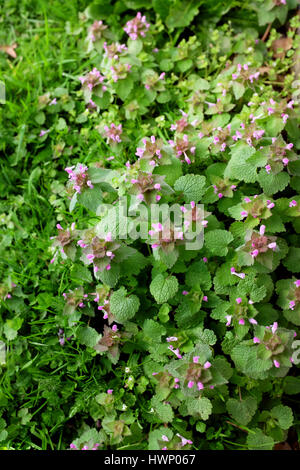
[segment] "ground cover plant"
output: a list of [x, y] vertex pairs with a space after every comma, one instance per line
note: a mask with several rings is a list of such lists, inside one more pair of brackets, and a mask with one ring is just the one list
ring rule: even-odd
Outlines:
[[[299, 428], [300, 225], [299, 42], [300, 19], [296, 0], [205, 1], [201, 0], [109, 0], [54, 2], [3, 0], [0, 12], [1, 146], [0, 261], [0, 449], [76, 450], [85, 449], [155, 450], [298, 449]], [[179, 230], [175, 218], [149, 212], [175, 204], [185, 221]], [[195, 227], [199, 228], [200, 245], [191, 245]], [[121, 219], [123, 203], [130, 210]]]

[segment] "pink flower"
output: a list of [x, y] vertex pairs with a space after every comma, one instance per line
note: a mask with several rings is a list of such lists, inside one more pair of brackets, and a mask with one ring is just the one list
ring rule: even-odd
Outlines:
[[108, 389], [107, 392], [107, 394], [112, 394], [113, 393], [113, 389]]
[[271, 170], [271, 166], [269, 164], [265, 166], [266, 172], [269, 174]]
[[132, 40], [136, 40], [139, 36], [144, 38], [151, 24], [147, 23], [146, 16], [141, 16], [143, 15], [139, 12], [138, 12], [135, 18], [127, 22], [124, 28], [124, 30], [129, 36]]
[[236, 297], [236, 302], [237, 304], [241, 304], [242, 302], [242, 298], [238, 297], [237, 299]]
[[203, 369], [207, 369], [211, 367], [211, 363], [208, 361], [205, 362], [203, 367], [205, 368]]
[[168, 342], [172, 341], [176, 341], [179, 339], [177, 337], [173, 336], [166, 338], [167, 343]]
[[258, 337], [254, 337], [253, 339], [253, 343], [256, 343], [254, 344], [259, 343], [260, 343], [260, 339]]
[[188, 384], [188, 388], [193, 388], [194, 384], [194, 381], [189, 381]]
[[293, 200], [289, 203], [289, 207], [296, 207], [297, 205], [297, 201]]
[[239, 322], [240, 325], [245, 325], [245, 320], [244, 319], [240, 319]]
[[280, 363], [276, 360], [273, 360], [274, 365], [277, 369], [278, 368], [280, 367]]
[[167, 436], [166, 435], [162, 435], [162, 439], [163, 441], [168, 442], [169, 440]]
[[278, 327], [278, 323], [276, 322], [274, 322], [272, 326], [272, 333], [275, 334], [275, 331], [276, 333]]
[[232, 317], [231, 315], [226, 315], [226, 317], [225, 317], [227, 321], [226, 326], [230, 326]]
[[198, 382], [197, 384], [197, 388], [199, 391], [205, 388], [204, 387], [204, 386], [202, 382]]
[[289, 308], [292, 310], [294, 310], [296, 304], [295, 301], [290, 301], [289, 304]]
[[231, 269], [231, 274], [235, 275], [240, 278], [243, 279], [245, 278], [245, 273], [236, 273], [235, 269], [233, 266]]
[[297, 286], [295, 287], [300, 287], [300, 280], [296, 280], [295, 282], [294, 280], [294, 284]]
[[[249, 320], [250, 324], [254, 324], [257, 325], [257, 321], [253, 318], [250, 318]], [[250, 301], [249, 302], [250, 304]]]
[[105, 135], [107, 139], [107, 143], [113, 142], [118, 143], [119, 143], [122, 141], [120, 135], [121, 137], [122, 131], [122, 124], [120, 124], [117, 126], [113, 123], [109, 126], [111, 127], [105, 126], [104, 125]]
[[198, 363], [199, 361], [200, 356], [194, 356], [193, 359], [193, 363]]

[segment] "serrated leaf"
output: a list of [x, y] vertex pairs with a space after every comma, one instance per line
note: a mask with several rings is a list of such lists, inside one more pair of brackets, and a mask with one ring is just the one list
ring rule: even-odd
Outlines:
[[178, 289], [178, 282], [176, 277], [172, 276], [165, 278], [162, 274], [158, 274], [152, 281], [150, 285], [150, 291], [153, 296], [158, 304], [161, 304], [166, 302], [175, 295]]
[[188, 413], [192, 415], [193, 416], [199, 417], [200, 416], [204, 421], [208, 419], [212, 412], [212, 405], [209, 399], [205, 397], [198, 397], [200, 398], [193, 399], [189, 399], [187, 406]]
[[278, 405], [271, 410], [271, 413], [272, 417], [276, 419], [280, 428], [286, 430], [287, 430], [292, 426], [293, 422], [293, 413], [291, 409], [287, 406], [282, 405]]
[[79, 327], [78, 331], [77, 332], [77, 337], [80, 343], [92, 348], [96, 345], [99, 340], [100, 340], [101, 336], [95, 329], [88, 326], [84, 327]]
[[247, 443], [249, 450], [272, 450], [274, 445], [274, 441], [271, 436], [267, 436], [259, 429], [258, 429], [253, 433], [249, 433], [247, 437]]
[[131, 295], [127, 296], [127, 292], [125, 288], [121, 286], [121, 288], [114, 292], [113, 293], [110, 298], [110, 309], [112, 313], [115, 317], [117, 322], [123, 323], [129, 320], [134, 317], [139, 308], [140, 304], [139, 298], [135, 295]]
[[161, 336], [165, 334], [167, 332], [166, 331], [163, 325], [161, 325], [153, 320], [152, 319], [148, 319], [144, 322], [143, 327], [143, 333], [154, 341], [156, 342], [160, 342], [161, 338]]
[[133, 79], [129, 76], [125, 78], [117, 81], [115, 88], [116, 92], [118, 95], [122, 100], [123, 101], [125, 101], [127, 97], [133, 88], [134, 84]]
[[170, 404], [166, 404], [158, 400], [159, 399], [155, 396], [151, 399], [151, 404], [155, 412], [161, 420], [163, 423], [172, 422], [174, 418], [174, 414], [172, 408]]
[[212, 254], [220, 256], [226, 256], [228, 250], [227, 246], [232, 242], [233, 238], [232, 234], [226, 230], [216, 229], [217, 230], [212, 230], [206, 233], [205, 236], [204, 245]]
[[182, 192], [184, 196], [185, 201], [188, 202], [194, 201], [195, 202], [199, 202], [205, 191], [204, 187], [206, 182], [206, 178], [201, 175], [187, 174], [189, 175], [182, 176], [175, 182], [174, 189], [178, 192]]
[[166, 25], [171, 29], [188, 26], [191, 22], [196, 14], [198, 13], [199, 9], [199, 2], [194, 0], [176, 0], [170, 9], [169, 14], [166, 19]]
[[205, 263], [201, 260], [202, 261], [195, 262], [191, 264], [186, 274], [185, 279], [186, 284], [190, 287], [192, 287], [196, 284], [200, 284], [198, 285], [204, 290], [208, 290], [210, 289], [212, 285], [211, 276]]
[[272, 195], [278, 192], [283, 190], [289, 184], [290, 178], [287, 172], [283, 172], [276, 174], [271, 174], [273, 173], [268, 174], [264, 168], [259, 173], [257, 179], [263, 190], [267, 195]]
[[257, 402], [255, 398], [249, 396], [242, 400], [236, 399], [231, 398], [227, 401], [226, 406], [228, 412], [235, 421], [243, 425], [247, 425], [252, 419], [257, 409]]
[[77, 195], [77, 202], [82, 205], [86, 208], [95, 213], [96, 213], [97, 209], [101, 203], [102, 201], [102, 192], [99, 185], [97, 184], [98, 185], [94, 185], [94, 188], [85, 190], [81, 193]]

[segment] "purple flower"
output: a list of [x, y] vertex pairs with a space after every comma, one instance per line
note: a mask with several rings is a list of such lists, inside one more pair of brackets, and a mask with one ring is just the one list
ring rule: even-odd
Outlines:
[[127, 22], [124, 28], [124, 30], [129, 36], [132, 40], [136, 40], [139, 36], [144, 37], [150, 26], [150, 25], [151, 24], [147, 23], [146, 16], [141, 16], [143, 15], [139, 12], [138, 12], [135, 18]]

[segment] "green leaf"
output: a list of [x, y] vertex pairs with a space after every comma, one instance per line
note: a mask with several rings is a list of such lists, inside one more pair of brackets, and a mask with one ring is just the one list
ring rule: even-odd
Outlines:
[[151, 319], [148, 319], [144, 322], [143, 327], [143, 331], [144, 335], [148, 337], [155, 342], [160, 342], [161, 338], [162, 335], [166, 334], [166, 330], [164, 326], [158, 323]]
[[255, 153], [255, 148], [251, 147], [243, 142], [239, 142], [233, 146], [231, 152], [231, 158], [225, 170], [224, 175], [225, 178], [233, 179], [237, 179], [241, 181], [245, 181], [247, 183], [252, 183], [256, 181], [257, 177], [256, 167], [251, 163], [247, 162], [248, 158]]
[[121, 101], [125, 101], [127, 97], [133, 88], [134, 83], [132, 78], [129, 76], [124, 79], [118, 80], [115, 86], [116, 94], [117, 92], [118, 96], [123, 100]]
[[134, 317], [139, 308], [140, 304], [139, 298], [135, 295], [127, 295], [127, 290], [123, 287], [122, 287], [116, 291], [111, 295], [110, 302], [110, 309], [112, 313], [115, 317], [118, 323], [123, 323], [129, 320]]
[[99, 96], [95, 94], [92, 95], [92, 98], [91, 98], [100, 109], [107, 109], [110, 103], [111, 99], [111, 95], [109, 91], [105, 91], [102, 96]]
[[102, 201], [102, 192], [99, 186], [100, 185], [94, 185], [94, 188], [85, 190], [81, 193], [77, 195], [77, 202], [82, 205], [86, 208], [95, 213], [96, 213], [97, 210]]
[[236, 81], [235, 81], [232, 86], [234, 95], [236, 99], [237, 100], [241, 98], [245, 92], [245, 88], [244, 85]]
[[271, 174], [273, 173], [268, 174], [264, 168], [259, 173], [259, 174], [257, 179], [263, 190], [267, 195], [272, 195], [280, 191], [284, 190], [287, 185], [289, 184], [290, 178], [287, 172], [283, 172], [276, 174]]
[[23, 323], [24, 319], [19, 317], [14, 317], [16, 318], [6, 320], [3, 330], [6, 337], [8, 341], [10, 341], [16, 338], [18, 333], [17, 334], [18, 331], [21, 327]]
[[204, 176], [200, 175], [189, 174], [179, 178], [175, 183], [174, 188], [177, 192], [182, 192], [184, 196], [185, 201], [188, 202], [194, 201], [195, 202], [199, 202], [205, 191], [204, 187], [206, 182], [206, 178]]
[[84, 327], [79, 327], [77, 331], [77, 337], [80, 343], [92, 348], [96, 345], [99, 340], [100, 340], [101, 336], [95, 329], [88, 326]]
[[163, 423], [172, 422], [174, 418], [174, 414], [172, 408], [169, 404], [165, 404], [158, 400], [159, 399], [155, 396], [151, 399], [151, 404], [155, 412], [161, 420]]
[[83, 282], [91, 283], [92, 281], [92, 276], [90, 271], [87, 266], [81, 265], [74, 265], [71, 270], [71, 278], [76, 281], [80, 284], [82, 285]]
[[168, 17], [166, 18], [166, 22], [167, 26], [171, 29], [188, 26], [199, 11], [199, 6], [200, 2], [196, 0], [176, 0], [170, 10]]
[[257, 402], [255, 398], [249, 396], [242, 400], [230, 398], [227, 402], [226, 405], [228, 412], [235, 421], [243, 425], [247, 425], [252, 419], [257, 409]]
[[67, 127], [67, 124], [64, 118], [59, 118], [57, 123], [56, 125], [56, 129], [57, 131], [61, 131]]
[[209, 399], [205, 397], [198, 397], [200, 398], [193, 399], [189, 399], [187, 406], [188, 413], [196, 417], [201, 417], [201, 419], [206, 420], [208, 419], [212, 412], [212, 405]]
[[148, 450], [161, 450], [163, 442], [162, 436], [165, 435], [168, 437], [169, 441], [173, 438], [173, 433], [171, 429], [167, 427], [162, 426], [158, 429], [152, 430], [149, 434], [149, 439]]
[[165, 278], [162, 274], [158, 274], [152, 281], [150, 285], [150, 291], [153, 296], [158, 304], [161, 304], [166, 302], [175, 295], [178, 289], [178, 282], [176, 277], [172, 276]]
[[284, 393], [289, 394], [287, 395], [292, 395], [300, 393], [300, 377], [297, 377], [289, 376], [285, 378], [283, 384]]
[[198, 261], [191, 264], [187, 272], [185, 279], [186, 284], [190, 287], [192, 287], [196, 284], [200, 284], [198, 285], [204, 290], [208, 290], [210, 289], [212, 285], [211, 276], [205, 263], [201, 260], [202, 261]]
[[290, 247], [289, 250], [287, 257], [282, 262], [285, 267], [290, 271], [294, 273], [299, 273], [300, 271], [300, 248], [292, 247]]
[[172, 2], [171, 0], [163, 0], [165, 1], [159, 0], [152, 0], [152, 5], [155, 12], [158, 13], [163, 21], [165, 20], [169, 13], [169, 9]]
[[[101, 279], [102, 283], [107, 285], [113, 288], [114, 287], [116, 286], [118, 281], [120, 277], [120, 264], [112, 264], [111, 268], [110, 270], [98, 271], [95, 275], [96, 279]], [[123, 262], [122, 265], [123, 267]]]
[[277, 420], [278, 424], [281, 429], [287, 430], [292, 426], [293, 422], [293, 413], [291, 409], [287, 406], [282, 405], [278, 405], [271, 410], [271, 416]]
[[127, 43], [128, 45], [128, 53], [133, 55], [136, 56], [142, 51], [143, 47], [143, 42], [139, 39], [133, 40], [129, 38]]
[[282, 131], [285, 126], [284, 122], [283, 121], [280, 117], [274, 115], [269, 117], [264, 127], [265, 127], [268, 136], [272, 137], [276, 137]]
[[167, 89], [166, 91], [160, 92], [157, 97], [157, 102], [163, 104], [163, 103], [167, 103], [171, 99], [171, 95], [169, 91]]
[[35, 119], [35, 121], [38, 123], [36, 124], [42, 125], [44, 124], [46, 117], [45, 118], [45, 113], [41, 111], [40, 112], [36, 114]]
[[217, 229], [216, 230], [212, 230], [206, 233], [205, 236], [204, 245], [212, 254], [220, 256], [226, 256], [228, 250], [227, 246], [233, 241], [233, 237], [231, 233], [225, 230]]
[[168, 184], [172, 186], [175, 184], [176, 180], [182, 176], [182, 167], [181, 163], [178, 159], [174, 158], [171, 163], [172, 164], [166, 165], [162, 165], [156, 166], [154, 171], [153, 174], [156, 174], [165, 176], [165, 177], [164, 181]]
[[274, 446], [274, 441], [271, 436], [267, 436], [259, 429], [258, 429], [253, 433], [249, 433], [247, 437], [247, 443], [249, 450], [272, 450]]

